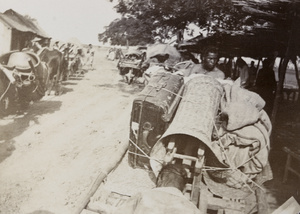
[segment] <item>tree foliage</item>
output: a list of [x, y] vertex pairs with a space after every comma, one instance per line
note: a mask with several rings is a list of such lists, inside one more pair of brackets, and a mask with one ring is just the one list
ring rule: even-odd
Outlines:
[[213, 31], [212, 26], [220, 25], [225, 26], [228, 28], [235, 28], [239, 25], [231, 20], [234, 9], [231, 4], [231, 0], [120, 0], [116, 7], [117, 12], [121, 14], [123, 18], [116, 21], [109, 25], [105, 33], [100, 35], [101, 39], [106, 36], [111, 38], [112, 43], [119, 44], [124, 44], [124, 40], [128, 39], [130, 44], [136, 44], [140, 42], [149, 43], [149, 41], [153, 41], [154, 37], [158, 35], [163, 39], [167, 39], [176, 34], [180, 30], [184, 30], [189, 23], [194, 23], [203, 28], [207, 28], [209, 31]]
[[234, 9], [231, 0], [132, 0], [128, 1], [124, 0], [121, 0], [117, 7], [117, 12], [124, 14], [129, 14], [134, 17], [138, 19], [150, 19], [154, 20], [158, 27], [168, 26], [176, 30], [185, 28], [187, 24], [192, 22], [196, 23], [200, 26], [205, 27], [209, 26], [212, 21], [224, 22], [229, 21], [230, 17], [226, 17], [223, 15], [227, 14], [234, 15]]
[[107, 42], [109, 38], [110, 40], [112, 45], [125, 45], [127, 44], [127, 40], [129, 41], [130, 45], [139, 45], [143, 43], [149, 43], [152, 41], [151, 34], [148, 33], [151, 32], [151, 23], [147, 22], [147, 20], [143, 21], [137, 19], [132, 17], [123, 17], [120, 19], [118, 19], [113, 22], [109, 25], [104, 33], [99, 35], [99, 38], [103, 40], [103, 42]]
[[253, 26], [263, 26], [267, 21], [274, 23], [283, 28], [287, 23], [278, 21], [278, 14], [287, 14], [286, 10], [289, 4], [289, 0], [266, 0], [259, 2], [255, 0], [119, 0], [119, 2], [115, 7], [118, 13], [122, 14], [122, 18], [111, 23], [104, 34], [99, 35], [101, 38], [105, 37], [110, 37], [113, 44], [125, 44], [127, 39], [130, 45], [153, 42], [154, 37], [158, 35], [163, 39], [167, 39], [174, 35], [178, 32], [184, 30], [188, 24], [193, 23], [203, 29], [206, 29], [209, 33], [213, 33], [220, 29], [234, 31], [253, 29]]

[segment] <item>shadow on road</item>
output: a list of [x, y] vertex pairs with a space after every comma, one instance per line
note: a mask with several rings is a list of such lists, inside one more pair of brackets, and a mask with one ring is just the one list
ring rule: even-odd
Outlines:
[[61, 92], [61, 94], [64, 94], [75, 91], [71, 88], [65, 87], [64, 86]]
[[0, 163], [12, 154], [15, 149], [14, 142], [15, 144], [14, 138], [20, 135], [30, 126], [34, 124], [39, 124], [38, 118], [40, 115], [52, 113], [59, 110], [61, 106], [61, 101], [55, 101], [47, 100], [45, 101], [40, 101], [33, 104], [21, 114], [7, 116], [0, 121]]
[[63, 87], [64, 86], [69, 85], [77, 85], [79, 83], [64, 81], [66, 82], [62, 82]]
[[43, 210], [39, 210], [35, 211], [27, 214], [54, 214], [54, 213], [49, 211]]
[[74, 77], [70, 77], [69, 80], [81, 80], [85, 77], [82, 75], [80, 76], [75, 77], [74, 75]]
[[95, 87], [112, 88], [118, 88], [120, 92], [121, 91], [127, 94], [133, 95], [138, 93], [143, 90], [144, 86], [145, 85], [141, 84], [134, 83], [130, 85], [126, 84], [128, 83], [122, 82], [121, 81], [117, 84], [102, 84], [94, 85]]

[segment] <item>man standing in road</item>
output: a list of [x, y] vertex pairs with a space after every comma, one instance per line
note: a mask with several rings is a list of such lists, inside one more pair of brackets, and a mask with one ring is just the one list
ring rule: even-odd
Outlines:
[[93, 63], [95, 51], [94, 50], [92, 44], [89, 44], [88, 47], [87, 54], [87, 58], [86, 65], [91, 69], [93, 69]]

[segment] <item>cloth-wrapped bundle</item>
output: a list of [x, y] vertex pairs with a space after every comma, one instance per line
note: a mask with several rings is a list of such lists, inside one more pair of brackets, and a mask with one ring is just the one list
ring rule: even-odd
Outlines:
[[[229, 166], [230, 170], [218, 171], [210, 171], [204, 173], [206, 182], [211, 185], [211, 189], [215, 189], [215, 193], [230, 196], [234, 190], [236, 196], [242, 195], [233, 189], [241, 189], [248, 193], [249, 188], [256, 187], [257, 183], [261, 183], [272, 178], [272, 173], [269, 167], [268, 159], [270, 148], [270, 142], [269, 138], [271, 133], [272, 127], [270, 119], [263, 109], [265, 102], [260, 96], [255, 93], [242, 88], [235, 84], [231, 85], [225, 83], [224, 88], [224, 94], [221, 100], [220, 124], [224, 124], [218, 127], [218, 139], [212, 142], [220, 145], [224, 155], [222, 159], [218, 158], [220, 163], [222, 162]], [[207, 158], [206, 165], [215, 166], [217, 162], [208, 156]], [[265, 175], [263, 179], [256, 179], [264, 171]], [[230, 189], [220, 187], [223, 182]], [[252, 182], [259, 180], [259, 182]]]

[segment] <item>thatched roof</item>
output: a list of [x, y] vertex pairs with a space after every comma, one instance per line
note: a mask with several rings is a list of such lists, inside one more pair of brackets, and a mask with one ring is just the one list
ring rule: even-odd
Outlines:
[[241, 34], [232, 34], [229, 32], [219, 32], [209, 37], [199, 37], [195, 38], [191, 41], [188, 41], [180, 45], [180, 49], [187, 49], [192, 52], [198, 53], [202, 53], [204, 49], [208, 46], [217, 46], [221, 57], [240, 56], [250, 57], [255, 58], [266, 57], [270, 55], [275, 51], [279, 52], [279, 56], [284, 56], [287, 46], [288, 40], [279, 35], [275, 35], [273, 32], [263, 31], [262, 32], [253, 34], [249, 34], [245, 33]]
[[13, 29], [15, 29], [22, 32], [29, 32], [33, 33], [37, 36], [44, 38], [50, 38], [44, 30], [40, 27], [36, 21], [33, 21], [25, 17], [11, 9], [10, 9], [1, 14], [0, 12], [0, 20], [7, 25]]
[[300, 55], [300, 41], [297, 39], [300, 38], [300, 1], [284, 0], [232, 0], [235, 7], [248, 19], [243, 30], [237, 31], [229, 31], [222, 29], [218, 29], [214, 35], [205, 38], [203, 37], [197, 37], [187, 41], [180, 45], [180, 48], [184, 49], [188, 49], [191, 51], [201, 53], [206, 45], [214, 45], [219, 47], [221, 56], [243, 56], [256, 58], [269, 56], [272, 52], [277, 51], [281, 57], [287, 53], [288, 46], [293, 55]]

